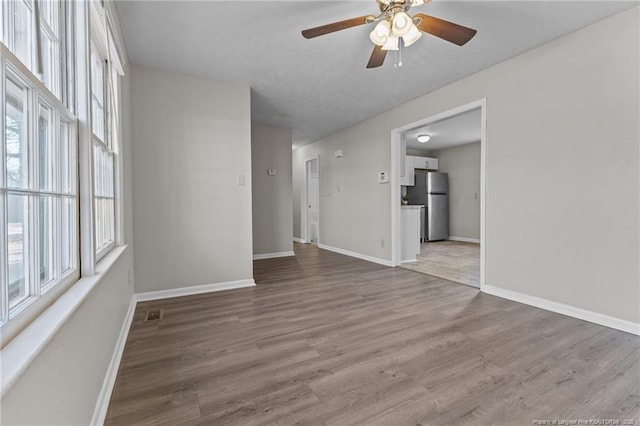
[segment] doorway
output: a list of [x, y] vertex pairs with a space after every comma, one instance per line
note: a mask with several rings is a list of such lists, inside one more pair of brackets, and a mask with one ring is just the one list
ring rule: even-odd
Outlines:
[[[483, 99], [391, 130], [391, 175], [393, 184], [391, 188], [392, 244], [392, 265], [402, 267], [482, 289], [485, 283], [485, 219], [486, 179], [485, 175], [486, 153], [486, 101]], [[415, 211], [425, 205], [421, 212], [419, 238], [415, 238], [415, 232], [407, 230], [406, 220], [414, 221]], [[447, 212], [439, 217], [434, 209], [429, 210], [429, 204], [447, 198]], [[429, 191], [429, 184], [437, 179], [443, 179], [447, 184], [445, 190]], [[444, 222], [446, 233], [434, 231], [442, 228], [433, 226]], [[402, 206], [403, 199], [408, 202], [410, 206]], [[407, 247], [416, 249], [414, 255]]]
[[317, 157], [305, 161], [305, 204], [304, 208], [305, 214], [305, 241], [315, 244], [319, 244], [319, 158]]

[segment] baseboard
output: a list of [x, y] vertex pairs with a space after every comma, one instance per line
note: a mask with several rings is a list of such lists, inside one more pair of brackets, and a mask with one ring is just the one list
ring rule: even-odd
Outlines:
[[391, 267], [392, 265], [391, 261], [367, 255], [346, 250], [330, 246], [323, 244], [318, 244], [318, 248], [324, 249], [330, 251], [349, 256], [357, 258], [382, 265]]
[[246, 280], [242, 280], [209, 284], [180, 288], [142, 293], [136, 293], [136, 299], [138, 302], [178, 297], [213, 292], [241, 288], [256, 286], [253, 279], [248, 279]]
[[296, 242], [304, 244], [308, 243], [306, 241], [306, 240], [300, 238], [294, 237], [293, 236], [293, 241]]
[[253, 256], [253, 260], [267, 259], [285, 257], [295, 256], [295, 253], [292, 251], [287, 251], [285, 252], [279, 252], [260, 254], [254, 254]]
[[489, 294], [529, 305], [594, 323], [640, 336], [640, 324], [598, 313], [541, 298], [484, 284], [482, 291]]
[[480, 244], [480, 239], [470, 238], [464, 237], [460, 237], [450, 236], [449, 235], [448, 240], [455, 241], [464, 242], [475, 243]]
[[129, 307], [114, 349], [111, 360], [109, 365], [95, 406], [93, 415], [90, 424], [93, 426], [99, 426], [104, 424], [107, 412], [120, 364], [130, 328], [133, 320], [137, 302], [135, 294], [131, 298]]

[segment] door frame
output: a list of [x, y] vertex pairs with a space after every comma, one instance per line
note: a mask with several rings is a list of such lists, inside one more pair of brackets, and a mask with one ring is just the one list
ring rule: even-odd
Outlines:
[[478, 100], [428, 117], [393, 129], [391, 131], [390, 143], [391, 155], [391, 204], [391, 234], [392, 266], [401, 266], [401, 190], [400, 179], [401, 157], [401, 137], [404, 131], [448, 118], [477, 108], [481, 109], [481, 130], [480, 134], [481, 152], [480, 203], [480, 290], [483, 291], [486, 281], [486, 194], [487, 190], [486, 177], [486, 160], [487, 146], [486, 123], [486, 97]]
[[319, 155], [314, 156], [304, 160], [304, 185], [303, 190], [302, 205], [301, 207], [304, 213], [302, 215], [302, 236], [305, 243], [311, 243], [308, 227], [308, 187], [308, 163], [314, 160], [317, 162], [317, 192], [317, 207], [318, 211], [317, 213], [318, 219], [317, 230], [318, 236], [316, 244], [320, 246], [320, 195], [319, 191], [320, 187], [320, 168]]

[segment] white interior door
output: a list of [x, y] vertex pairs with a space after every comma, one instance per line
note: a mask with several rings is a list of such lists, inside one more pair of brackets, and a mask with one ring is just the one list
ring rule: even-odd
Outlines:
[[319, 216], [318, 212], [319, 208], [318, 203], [318, 159], [312, 159], [307, 162], [307, 240], [313, 243], [318, 243], [318, 228]]

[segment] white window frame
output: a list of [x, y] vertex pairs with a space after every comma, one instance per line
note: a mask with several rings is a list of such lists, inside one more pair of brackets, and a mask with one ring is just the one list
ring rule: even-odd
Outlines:
[[[62, 272], [55, 261], [51, 272], [53, 279], [43, 287], [40, 282], [40, 257], [38, 225], [39, 219], [39, 197], [43, 195], [55, 200], [66, 199], [75, 199], [74, 205], [78, 206], [77, 177], [77, 148], [71, 153], [67, 164], [72, 192], [65, 192], [59, 185], [63, 171], [60, 166], [60, 156], [52, 165], [57, 183], [52, 188], [40, 189], [38, 159], [38, 128], [39, 108], [41, 104], [50, 109], [50, 137], [56, 138], [58, 146], [60, 142], [60, 121], [64, 120], [68, 126], [70, 146], [76, 146], [73, 142], [76, 138], [76, 118], [62, 102], [12, 53], [0, 42], [0, 83], [2, 110], [0, 133], [3, 137], [0, 150], [2, 157], [0, 164], [0, 203], [1, 207], [0, 218], [0, 261], [4, 273], [8, 274], [7, 251], [8, 243], [5, 224], [7, 207], [5, 203], [9, 194], [28, 195], [31, 208], [29, 212], [30, 232], [28, 236], [29, 258], [28, 274], [37, 278], [29, 279], [27, 297], [10, 309], [8, 297], [8, 275], [4, 276], [2, 280], [6, 285], [0, 286], [0, 338], [3, 342], [13, 337], [74, 283], [79, 279], [79, 237], [76, 222], [79, 215], [77, 209], [71, 232], [71, 260], [73, 267]], [[5, 128], [4, 107], [5, 103], [4, 90], [5, 79], [9, 77], [27, 90], [27, 115], [28, 183], [27, 188], [8, 188], [6, 180], [6, 157], [4, 140]], [[61, 236], [61, 222], [54, 219], [53, 235]], [[56, 247], [53, 256], [59, 258], [62, 238], [55, 238]], [[59, 217], [61, 208], [56, 208], [53, 214]], [[54, 201], [55, 205], [59, 205], [60, 201]]]
[[[121, 122], [121, 103], [120, 84], [116, 79], [124, 74], [122, 64], [115, 40], [114, 34], [107, 11], [97, 2], [90, 2], [88, 45], [88, 62], [87, 66], [89, 94], [88, 114], [90, 121], [88, 128], [91, 137], [90, 156], [93, 162], [96, 149], [102, 149], [112, 155], [113, 161], [112, 185], [113, 189], [113, 237], [111, 242], [107, 245], [98, 249], [96, 216], [95, 211], [96, 199], [94, 179], [96, 178], [96, 171], [94, 165], [91, 166], [91, 190], [85, 192], [91, 192], [92, 214], [92, 247], [94, 247], [94, 261], [98, 262], [117, 246], [123, 244], [121, 188], [120, 187], [122, 166], [119, 146], [121, 139], [121, 126], [117, 125]], [[103, 69], [103, 90], [104, 141], [92, 131], [94, 127], [92, 105], [93, 101], [91, 71], [92, 51], [94, 47], [105, 61]], [[111, 84], [115, 86], [114, 93], [118, 98], [116, 102], [112, 102]]]

